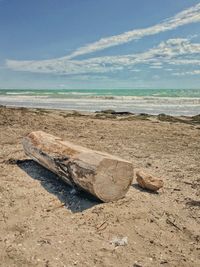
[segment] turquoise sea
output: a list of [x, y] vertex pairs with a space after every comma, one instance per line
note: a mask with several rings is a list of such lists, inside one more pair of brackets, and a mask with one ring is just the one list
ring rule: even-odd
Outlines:
[[61, 97], [66, 97], [66, 98], [70, 97], [76, 98], [83, 97], [106, 96], [138, 96], [142, 97], [146, 96], [163, 97], [199, 97], [200, 99], [200, 89], [76, 89], [21, 89], [0, 89], [0, 95], [27, 95], [38, 96]]
[[113, 109], [117, 111], [127, 111], [135, 113], [144, 113], [155, 114], [164, 113], [174, 115], [195, 115], [200, 114], [200, 89], [124, 89], [81, 89], [77, 90], [67, 89], [36, 89], [0, 89], [0, 105], [14, 106], [33, 107], [60, 109], [86, 111], [97, 111], [105, 109]]

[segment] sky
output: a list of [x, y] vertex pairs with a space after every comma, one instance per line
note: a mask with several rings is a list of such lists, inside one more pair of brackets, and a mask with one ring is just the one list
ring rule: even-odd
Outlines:
[[66, 89], [85, 89], [146, 88], [200, 89], [200, 0], [104, 0], [99, 1], [89, 0], [36, 0], [32, 1], [22, 0], [0, 0], [0, 88], [43, 89], [51, 88]]

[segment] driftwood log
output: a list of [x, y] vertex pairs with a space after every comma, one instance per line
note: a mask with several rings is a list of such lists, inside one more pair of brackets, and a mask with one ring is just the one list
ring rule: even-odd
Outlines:
[[41, 131], [35, 131], [23, 138], [23, 146], [26, 154], [42, 165], [56, 174], [67, 183], [73, 186], [78, 187], [90, 193], [105, 202], [113, 201], [124, 197], [132, 182], [133, 176], [133, 168], [132, 163], [115, 156], [105, 153], [88, 149], [71, 143], [72, 142], [65, 141], [58, 137], [56, 137]]

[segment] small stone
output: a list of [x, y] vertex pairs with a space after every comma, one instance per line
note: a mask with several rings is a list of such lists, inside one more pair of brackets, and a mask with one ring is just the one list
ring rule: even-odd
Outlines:
[[143, 266], [137, 263], [135, 263], [134, 262], [133, 267], [141, 267]]
[[120, 246], [126, 246], [128, 243], [128, 238], [126, 237], [118, 238], [120, 237], [114, 237], [111, 241], [110, 243], [115, 245], [115, 247]]
[[136, 172], [136, 179], [138, 183], [142, 188], [147, 189], [153, 191], [157, 191], [161, 188], [162, 188], [164, 184], [163, 180], [157, 178], [152, 176], [152, 175], [146, 173], [141, 170]]
[[167, 260], [163, 260], [159, 263], [162, 264], [167, 264], [169, 262]]
[[148, 162], [147, 161], [146, 167], [150, 167], [152, 164]]

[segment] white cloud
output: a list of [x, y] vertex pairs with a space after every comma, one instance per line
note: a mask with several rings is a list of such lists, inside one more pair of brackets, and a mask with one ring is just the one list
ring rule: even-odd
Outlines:
[[173, 61], [169, 61], [166, 63], [173, 65], [200, 65], [200, 59], [174, 59]]
[[152, 65], [155, 66], [161, 66], [163, 64], [160, 62], [153, 62]]
[[160, 79], [160, 76], [158, 75], [153, 75], [153, 77], [152, 78], [156, 80]]
[[188, 39], [179, 38], [175, 39], [170, 39], [165, 42], [161, 42], [158, 46], [148, 50], [148, 51], [142, 53], [132, 54], [120, 56], [114, 56], [96, 57], [88, 59], [82, 60], [70, 60], [65, 57], [50, 60], [32, 61], [23, 61], [7, 60], [6, 64], [8, 68], [18, 71], [25, 71], [41, 73], [64, 74], [75, 74], [98, 73], [104, 73], [118, 71], [122, 70], [124, 68], [131, 69], [135, 69], [135, 65], [142, 64], [149, 64], [153, 68], [161, 68], [163, 63], [174, 65], [187, 64], [198, 64], [199, 62], [198, 58], [188, 58], [188, 56], [200, 55], [200, 44], [196, 43], [191, 43]]
[[163, 32], [175, 29], [178, 27], [188, 24], [193, 23], [199, 22], [200, 20], [200, 3], [196, 5], [183, 11], [159, 24], [149, 27], [125, 32], [121, 34], [100, 39], [100, 40], [95, 42], [79, 48], [68, 56], [68, 59], [78, 56], [94, 52], [105, 49], [111, 47], [123, 44], [131, 41], [140, 39], [146, 36], [154, 35]]
[[[102, 61], [102, 63], [98, 62], [98, 60], [90, 60], [78, 61], [72, 60], [74, 61], [67, 60], [64, 58], [61, 58], [57, 59], [50, 60], [36, 61], [23, 61], [7, 60], [6, 62], [6, 66], [11, 69], [17, 71], [26, 71], [36, 73], [44, 73], [61, 74], [59, 75], [66, 74], [74, 74], [95, 73], [99, 73], [112, 72], [114, 69], [111, 64], [107, 67], [106, 68]], [[120, 70], [121, 66], [118, 66], [118, 68], [115, 67], [115, 70]]]
[[122, 34], [101, 39], [94, 43], [81, 47], [67, 56], [48, 60], [36, 60], [28, 61], [6, 60], [6, 67], [16, 71], [23, 71], [39, 73], [49, 73], [63, 75], [97, 73], [105, 73], [119, 71], [126, 67], [130, 71], [135, 71], [135, 65], [142, 64], [149, 64], [151, 68], [162, 68], [163, 63], [167, 63], [172, 65], [187, 64], [199, 64], [199, 60], [195, 58], [179, 58], [179, 56], [186, 56], [200, 53], [200, 44], [193, 44], [187, 39], [180, 38], [170, 39], [165, 42], [161, 42], [158, 46], [148, 50], [148, 51], [141, 53], [118, 56], [113, 56], [95, 57], [83, 60], [79, 60], [73, 59], [77, 56], [86, 54], [107, 48], [113, 46], [122, 44], [147, 36], [174, 29], [183, 25], [200, 21], [200, 3], [192, 7], [183, 11], [159, 24], [147, 28], [130, 31]]
[[196, 70], [183, 72], [177, 72], [172, 74], [172, 75], [177, 76], [193, 75], [200, 75], [200, 69]]
[[160, 66], [155, 66], [153, 65], [149, 67], [152, 69], [162, 69], [164, 67]]
[[130, 69], [131, 72], [141, 72], [141, 69]]
[[198, 70], [194, 70], [191, 72], [190, 73], [190, 74], [195, 75], [200, 75], [200, 69]]

